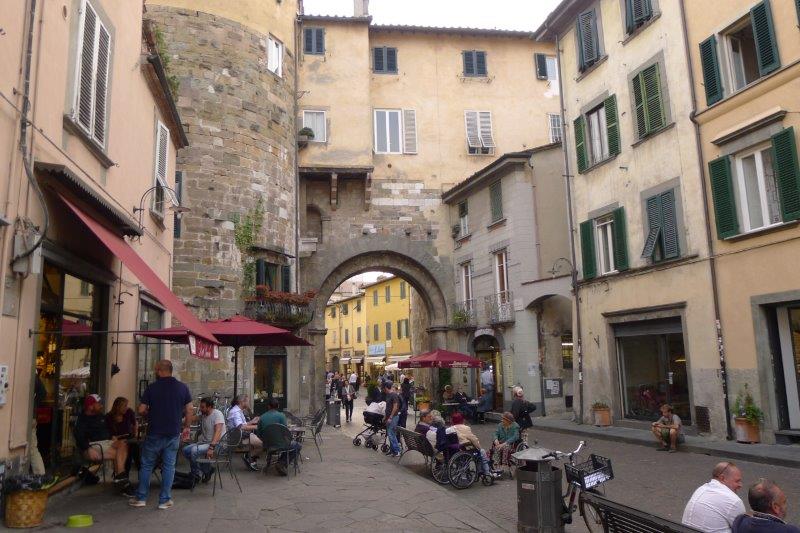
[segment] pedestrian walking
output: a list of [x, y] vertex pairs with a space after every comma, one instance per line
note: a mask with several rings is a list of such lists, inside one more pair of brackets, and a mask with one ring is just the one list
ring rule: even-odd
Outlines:
[[411, 385], [410, 379], [405, 375], [401, 383], [401, 390], [400, 395], [402, 403], [400, 408], [398, 424], [401, 427], [406, 428], [408, 411], [408, 408], [412, 398]]
[[341, 391], [341, 397], [345, 410], [346, 422], [351, 422], [354, 404], [354, 400], [356, 396], [356, 391], [354, 387], [349, 381], [343, 384]]
[[[190, 424], [192, 419], [192, 400], [188, 387], [172, 376], [173, 366], [169, 360], [159, 360], [155, 366], [156, 380], [148, 386], [143, 395], [138, 410], [140, 415], [147, 417], [148, 421], [147, 435], [142, 447], [141, 467], [139, 473], [139, 482], [136, 495], [128, 501], [132, 507], [145, 507], [149, 491], [150, 477], [158, 459], [161, 458], [161, 487], [159, 498], [158, 509], [166, 510], [172, 507], [171, 490], [174, 479], [176, 457], [181, 439], [188, 441]], [[183, 417], [183, 430], [181, 430], [181, 421]]]
[[385, 421], [387, 433], [390, 445], [390, 455], [396, 457], [400, 457], [400, 447], [396, 432], [399, 420], [399, 412], [402, 401], [399, 395], [393, 390], [394, 384], [389, 380], [385, 380], [383, 385], [386, 398]]
[[736, 493], [742, 486], [742, 474], [738, 467], [732, 462], [719, 462], [712, 471], [712, 479], [695, 490], [685, 508], [682, 518], [683, 524], [707, 533], [730, 532], [733, 524], [738, 516], [745, 513], [745, 505]]
[[355, 391], [358, 392], [359, 388], [359, 382], [357, 373], [354, 370], [350, 375], [348, 380], [350, 384], [351, 385], [352, 385]]

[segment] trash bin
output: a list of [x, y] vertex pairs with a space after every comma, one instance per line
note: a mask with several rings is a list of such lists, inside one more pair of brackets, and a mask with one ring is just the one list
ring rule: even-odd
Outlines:
[[561, 517], [563, 503], [561, 499], [562, 481], [562, 473], [560, 469], [551, 465], [552, 457], [543, 457], [552, 451], [538, 446], [515, 453], [513, 456], [521, 466], [516, 470], [518, 511], [518, 524], [517, 531], [521, 533], [564, 533], [564, 527]]
[[340, 414], [341, 406], [341, 400], [337, 399], [335, 400], [330, 400], [327, 405], [327, 424], [336, 427], [341, 427], [341, 418]]

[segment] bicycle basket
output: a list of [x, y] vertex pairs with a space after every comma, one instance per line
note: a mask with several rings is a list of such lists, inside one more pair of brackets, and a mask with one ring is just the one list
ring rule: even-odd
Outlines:
[[565, 472], [568, 483], [578, 484], [584, 490], [591, 489], [614, 478], [613, 471], [610, 459], [595, 454], [591, 454], [588, 461], [575, 465], [565, 464]]

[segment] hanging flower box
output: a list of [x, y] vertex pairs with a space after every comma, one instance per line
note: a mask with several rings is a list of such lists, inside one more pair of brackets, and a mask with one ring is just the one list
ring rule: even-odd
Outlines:
[[255, 287], [254, 295], [244, 298], [244, 315], [252, 319], [278, 327], [294, 330], [306, 325], [313, 319], [314, 310], [313, 303], [316, 295], [315, 291], [307, 291], [302, 294], [270, 290], [267, 286], [260, 285]]

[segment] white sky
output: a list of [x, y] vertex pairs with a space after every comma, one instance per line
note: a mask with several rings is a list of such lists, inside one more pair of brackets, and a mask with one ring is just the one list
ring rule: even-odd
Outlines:
[[[374, 0], [370, 0], [369, 10], [375, 24], [401, 24], [430, 26], [490, 28], [534, 31], [544, 21], [546, 17], [558, 4], [560, 0]], [[309, 15], [353, 15], [353, 0], [304, 0], [304, 12]]]

